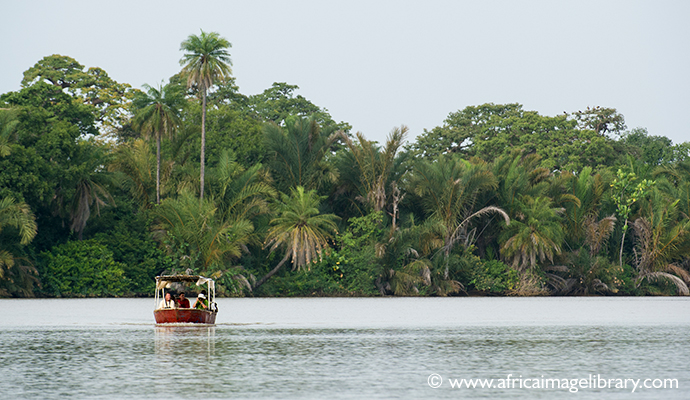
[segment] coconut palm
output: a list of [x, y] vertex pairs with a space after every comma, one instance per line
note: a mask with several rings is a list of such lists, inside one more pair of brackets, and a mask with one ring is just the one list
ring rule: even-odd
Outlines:
[[202, 97], [202, 109], [200, 167], [200, 198], [203, 199], [204, 193], [205, 169], [205, 146], [206, 132], [205, 128], [207, 92], [216, 81], [224, 81], [231, 73], [231, 58], [227, 49], [231, 47], [231, 43], [215, 32], [207, 33], [202, 30], [200, 35], [191, 35], [181, 43], [180, 50], [186, 51], [179, 63], [183, 66], [182, 72], [187, 76], [187, 86], [197, 85]]
[[322, 198], [316, 194], [316, 190], [306, 191], [303, 187], [299, 186], [291, 190], [290, 196], [281, 193], [281, 198], [277, 205], [277, 215], [271, 222], [271, 227], [266, 238], [265, 247], [270, 246], [271, 253], [282, 246], [286, 247], [284, 256], [277, 266], [255, 284], [254, 288], [258, 287], [277, 272], [285, 263], [290, 258], [293, 265], [293, 270], [308, 267], [309, 263], [321, 259], [322, 251], [328, 247], [328, 241], [337, 230], [336, 222], [339, 218], [332, 214], [320, 214], [319, 207]]
[[171, 137], [181, 121], [180, 114], [185, 101], [180, 86], [169, 84], [162, 87], [154, 88], [145, 84], [146, 93], [138, 92], [133, 102], [135, 110], [134, 126], [138, 127], [144, 135], [154, 135], [156, 139], [156, 204], [160, 204], [161, 160], [161, 140], [162, 136]]

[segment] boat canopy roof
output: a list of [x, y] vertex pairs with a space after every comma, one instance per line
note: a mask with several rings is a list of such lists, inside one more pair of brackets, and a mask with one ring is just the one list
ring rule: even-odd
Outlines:
[[201, 279], [205, 281], [212, 279], [197, 275], [165, 275], [161, 276], [157, 276], [156, 279], [157, 281], [176, 282], [196, 282]]
[[198, 275], [169, 275], [165, 276], [156, 276], [156, 290], [160, 290], [167, 287], [172, 283], [179, 282], [195, 282], [197, 286], [208, 284], [209, 289], [215, 291], [215, 283], [213, 279], [205, 277]]

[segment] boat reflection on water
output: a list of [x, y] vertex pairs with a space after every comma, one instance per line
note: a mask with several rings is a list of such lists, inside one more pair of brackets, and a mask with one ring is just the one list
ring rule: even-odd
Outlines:
[[198, 359], [201, 356], [205, 356], [210, 360], [215, 352], [215, 326], [202, 326], [194, 324], [181, 324], [179, 325], [157, 325], [154, 327], [155, 331], [155, 353], [157, 357], [168, 358], [172, 361], [176, 360], [180, 362], [191, 357]]

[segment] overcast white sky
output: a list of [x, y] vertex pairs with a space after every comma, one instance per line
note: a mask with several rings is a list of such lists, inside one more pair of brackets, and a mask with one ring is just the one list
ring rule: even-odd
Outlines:
[[554, 115], [598, 105], [617, 108], [625, 117], [629, 128], [646, 127], [652, 135], [665, 135], [677, 143], [690, 141], [688, 114], [690, 107], [690, 1], [478, 1], [354, 1], [128, 1], [3, 1], [0, 7], [0, 93], [19, 89], [22, 73], [47, 54], [69, 55], [87, 67], [97, 66], [106, 70], [113, 79], [139, 87], [146, 82], [153, 85], [179, 72], [180, 42], [201, 30], [216, 31], [232, 43], [233, 71], [242, 94], [260, 93], [274, 82], [286, 82], [300, 86], [298, 93], [328, 110], [336, 121], [346, 121], [368, 138], [382, 141], [393, 126], [409, 125], [411, 137], [441, 124], [448, 114], [473, 104], [517, 102], [544, 115]]

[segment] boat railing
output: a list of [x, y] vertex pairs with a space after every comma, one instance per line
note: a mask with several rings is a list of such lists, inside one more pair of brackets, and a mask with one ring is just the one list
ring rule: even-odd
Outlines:
[[213, 312], [217, 312], [218, 310], [217, 304], [215, 300], [216, 295], [215, 286], [215, 282], [213, 279], [198, 275], [165, 275], [156, 277], [156, 286], [154, 298], [155, 306], [154, 304], [154, 309], [158, 309], [160, 299], [164, 297], [165, 288], [170, 288], [173, 283], [194, 283], [198, 286], [206, 285], [209, 305], [209, 311]]

